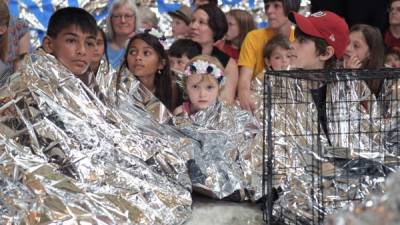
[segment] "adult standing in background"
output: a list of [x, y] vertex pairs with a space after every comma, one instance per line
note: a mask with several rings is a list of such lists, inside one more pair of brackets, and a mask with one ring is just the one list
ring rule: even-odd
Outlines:
[[400, 0], [392, 0], [390, 4], [389, 11], [389, 27], [385, 33], [384, 37], [384, 41], [385, 45], [389, 48], [394, 49], [397, 51], [400, 51]]
[[110, 61], [110, 65], [117, 71], [123, 60], [127, 44], [130, 38], [134, 36], [136, 31], [140, 26], [140, 22], [138, 16], [136, 5], [134, 0], [115, 0], [112, 4], [109, 14], [107, 18], [107, 29], [108, 33], [107, 48], [107, 54]]
[[294, 40], [294, 33], [292, 27], [292, 23], [289, 21], [288, 16], [289, 12], [294, 11], [298, 11], [300, 6], [300, 0], [264, 0], [265, 13], [266, 13], [268, 19], [269, 27], [254, 30], [247, 34], [241, 48], [238, 64], [240, 68], [238, 87], [238, 96], [241, 107], [246, 110], [252, 111], [256, 108], [254, 102], [250, 96], [250, 88], [251, 80], [257, 75], [262, 72], [265, 66], [264, 61], [263, 50], [266, 43], [277, 34], [280, 34], [289, 37], [290, 42]]
[[[28, 22], [26, 20], [12, 16], [10, 16], [8, 27], [8, 52], [6, 62], [7, 66], [10, 68], [12, 73], [18, 69], [19, 63], [25, 55], [29, 53], [30, 49], [30, 39]], [[4, 0], [4, 2], [8, 7], [8, 0]]]
[[238, 68], [235, 60], [214, 46], [215, 42], [223, 38], [228, 29], [227, 21], [225, 15], [219, 7], [210, 3], [205, 5], [202, 5], [196, 8], [193, 14], [191, 24], [190, 23], [191, 31], [190, 35], [192, 40], [196, 42], [202, 46], [202, 54], [210, 55], [216, 57], [224, 67], [224, 78], [225, 80], [224, 89], [221, 94], [221, 99], [228, 103], [233, 103], [236, 96], [236, 89], [238, 77]]

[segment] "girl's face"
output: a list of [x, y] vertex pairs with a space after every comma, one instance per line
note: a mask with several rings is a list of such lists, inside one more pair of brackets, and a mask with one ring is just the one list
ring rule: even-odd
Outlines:
[[369, 56], [369, 48], [367, 44], [366, 40], [363, 34], [359, 31], [355, 31], [350, 33], [349, 38], [349, 42], [345, 50], [344, 59], [345, 62], [350, 60], [352, 58], [357, 58], [360, 63], [364, 62]]
[[97, 64], [99, 63], [104, 54], [105, 49], [104, 48], [104, 44], [105, 40], [104, 40], [102, 35], [100, 31], [98, 31], [96, 38], [95, 46], [92, 53], [91, 54], [91, 59], [92, 63]]
[[190, 35], [192, 40], [200, 44], [201, 45], [207, 44], [211, 44], [214, 42], [213, 37], [213, 32], [209, 26], [208, 23], [209, 17], [207, 13], [203, 10], [202, 9], [198, 9], [194, 12], [190, 26], [191, 30]]
[[240, 29], [236, 20], [232, 15], [228, 14], [227, 13], [226, 19], [227, 17], [228, 26], [228, 30], [225, 36], [225, 39], [229, 41], [232, 41], [238, 38], [240, 33]]
[[396, 54], [388, 54], [387, 56], [386, 54], [385, 61], [385, 65], [386, 65], [391, 68], [400, 68], [400, 59], [398, 55]]
[[281, 47], [279, 46], [277, 46], [272, 52], [272, 53], [269, 59], [265, 58], [265, 64], [273, 70], [285, 70], [288, 68], [290, 60], [289, 57], [289, 50]]
[[140, 79], [143, 78], [149, 78], [154, 79], [157, 71], [163, 69], [164, 65], [157, 52], [149, 45], [144, 41], [140, 39], [135, 39], [128, 48], [127, 62], [128, 68], [134, 75]]
[[113, 11], [111, 17], [111, 24], [114, 31], [115, 35], [128, 36], [132, 34], [135, 30], [135, 25], [136, 21], [135, 20], [135, 16], [131, 9], [124, 5], [123, 5], [116, 7]]
[[189, 76], [186, 83], [186, 92], [190, 101], [191, 105], [191, 109], [195, 112], [206, 108], [216, 102], [219, 92], [219, 88], [217, 80], [213, 77], [208, 79], [203, 79], [203, 75], [194, 74]]

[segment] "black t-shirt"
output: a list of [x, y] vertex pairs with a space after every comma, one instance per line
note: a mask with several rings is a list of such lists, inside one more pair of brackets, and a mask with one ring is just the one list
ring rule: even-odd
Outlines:
[[211, 53], [211, 56], [216, 57], [220, 62], [223, 66], [225, 68], [228, 63], [228, 62], [230, 58], [229, 56], [217, 48], [215, 47], [213, 47], [213, 49]]
[[327, 122], [326, 105], [326, 100], [327, 84], [325, 84], [319, 88], [315, 89], [312, 89], [311, 92], [313, 100], [317, 108], [318, 114], [318, 122], [326, 135], [329, 144], [331, 145], [329, 138], [327, 126]]

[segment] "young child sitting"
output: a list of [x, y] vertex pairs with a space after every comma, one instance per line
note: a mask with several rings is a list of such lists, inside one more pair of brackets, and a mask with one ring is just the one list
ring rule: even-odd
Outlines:
[[171, 45], [168, 51], [168, 55], [170, 63], [171, 69], [178, 72], [183, 73], [186, 67], [186, 64], [194, 57], [201, 54], [202, 50], [202, 48], [198, 43], [193, 41], [190, 39], [178, 39]]
[[261, 148], [256, 147], [261, 145], [262, 139], [261, 130], [258, 122], [250, 113], [237, 106], [228, 104], [217, 99], [223, 86], [223, 67], [216, 58], [208, 55], [200, 55], [191, 60], [185, 70], [184, 87], [188, 100], [175, 110], [173, 124], [180, 132], [191, 138], [200, 142], [200, 148], [192, 154], [193, 158], [187, 164], [193, 187], [193, 191], [213, 198], [237, 201], [248, 199], [257, 200], [262, 196], [261, 180], [262, 168], [257, 159], [262, 155]]
[[131, 95], [135, 95], [132, 93], [141, 93], [135, 97], [137, 97], [137, 103], [141, 104], [145, 108], [155, 102], [160, 100], [167, 109], [172, 112], [181, 102], [178, 95], [176, 84], [172, 80], [171, 72], [167, 53], [159, 39], [159, 38], [152, 34], [153, 30], [148, 30], [143, 33], [140, 33], [131, 38], [127, 47], [123, 62], [117, 76], [117, 91], [124, 89], [124, 91]]
[[385, 62], [384, 66], [388, 68], [400, 68], [400, 55], [399, 51], [398, 51], [394, 49], [390, 49], [386, 52], [385, 57]]
[[217, 102], [223, 76], [223, 68], [217, 59], [211, 56], [205, 55], [199, 55], [201, 56], [194, 57], [188, 64], [186, 68], [185, 75], [183, 82], [183, 85], [189, 101], [185, 101], [182, 105], [175, 109], [174, 114], [177, 115], [183, 113], [190, 115], [200, 110], [205, 109], [210, 106]]
[[267, 70], [284, 70], [288, 69], [289, 63], [289, 57], [290, 43], [287, 37], [279, 34], [275, 36], [265, 45], [263, 52], [265, 65]]

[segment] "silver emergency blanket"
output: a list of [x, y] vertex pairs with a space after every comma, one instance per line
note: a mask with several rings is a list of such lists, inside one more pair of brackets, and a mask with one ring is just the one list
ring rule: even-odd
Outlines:
[[52, 56], [45, 53], [40, 49], [26, 59], [21, 71], [12, 75], [8, 83], [0, 88], [1, 115], [0, 144], [0, 224], [33, 224], [46, 223], [69, 224], [74, 223], [103, 224], [182, 224], [191, 214], [191, 197], [187, 187], [190, 182], [184, 161], [176, 154], [167, 141], [161, 137], [142, 132], [139, 128], [125, 122], [120, 114], [105, 106], [96, 96], [94, 92], [87, 87]]
[[382, 89], [379, 98], [379, 106], [380, 112], [384, 120], [384, 127], [383, 131], [385, 135], [385, 146], [387, 150], [391, 153], [395, 155], [400, 155], [400, 123], [399, 119], [400, 107], [400, 79], [385, 79], [383, 82]]
[[[195, 140], [183, 134], [170, 125], [173, 116], [171, 113], [153, 93], [144, 87], [126, 67], [123, 67], [122, 69], [114, 74], [109, 74], [105, 77], [97, 79], [103, 80], [102, 81], [99, 89], [104, 91], [105, 101], [108, 106], [116, 110], [126, 123], [136, 127], [141, 130], [141, 131], [150, 135], [161, 137], [168, 142], [178, 155], [173, 157], [181, 157], [186, 162], [193, 158], [193, 152], [196, 152], [200, 148], [200, 144]], [[190, 180], [186, 180], [186, 176], [178, 179], [184, 186], [191, 186]]]
[[[272, 136], [273, 150], [273, 170], [272, 183], [279, 196], [274, 206], [276, 215], [280, 218], [287, 218], [291, 221], [317, 223], [325, 215], [332, 214], [338, 209], [363, 200], [368, 193], [382, 191], [382, 185], [387, 175], [394, 169], [385, 165], [385, 161], [392, 161], [392, 157], [385, 157], [386, 151], [383, 141], [382, 128], [383, 121], [379, 115], [376, 103], [366, 84], [361, 80], [345, 78], [353, 74], [339, 73], [335, 74], [329, 73], [325, 75], [319, 72], [283, 71], [279, 73], [267, 72], [267, 83], [271, 88], [272, 103], [267, 105], [267, 110], [271, 110]], [[253, 81], [253, 90], [257, 90], [255, 85]]]
[[[262, 139], [260, 127], [255, 119], [249, 114], [236, 107], [229, 107], [220, 103], [189, 118], [185, 117], [174, 118], [162, 103], [148, 90], [135, 77], [127, 68], [123, 67], [120, 72], [120, 80], [117, 74], [107, 78], [105, 84], [110, 86], [101, 89], [108, 90], [108, 97], [106, 101], [122, 115], [127, 123], [133, 123], [143, 128], [143, 132], [148, 132], [154, 135], [160, 135], [171, 142], [175, 150], [186, 160], [194, 190], [212, 197], [222, 199], [232, 195], [232, 200], [242, 200], [249, 199], [256, 200], [261, 198], [262, 192], [261, 186], [262, 182]], [[138, 113], [130, 109], [138, 107], [150, 114], [147, 115], [155, 120], [160, 124], [153, 124], [149, 130], [145, 130], [141, 120], [137, 121]], [[181, 85], [182, 74], [176, 74], [177, 84]], [[173, 118], [175, 127], [168, 126]]]
[[189, 172], [192, 180], [193, 190], [208, 196], [218, 199], [225, 199], [237, 201], [248, 199], [255, 200], [260, 199], [262, 192], [262, 133], [259, 125], [256, 119], [249, 113], [240, 109], [235, 106], [229, 106], [217, 101], [217, 103], [191, 115], [184, 114], [177, 116], [174, 120], [175, 126], [182, 132], [188, 136], [200, 142], [201, 147], [194, 152], [193, 159], [188, 162]]
[[374, 225], [378, 224], [383, 225], [395, 225], [399, 224], [400, 218], [399, 201], [400, 203], [400, 173], [396, 172], [388, 178], [385, 184], [385, 194], [367, 196], [369, 198], [361, 205], [357, 207], [347, 209], [329, 217], [325, 221], [324, 225]]

